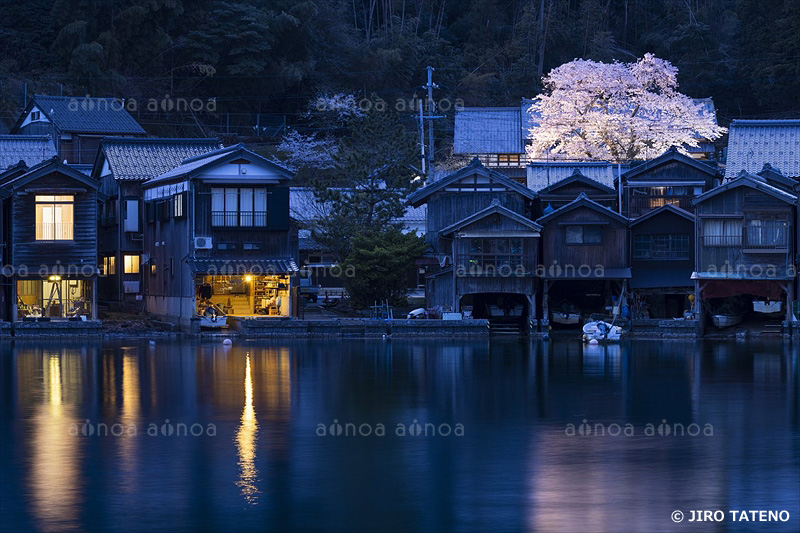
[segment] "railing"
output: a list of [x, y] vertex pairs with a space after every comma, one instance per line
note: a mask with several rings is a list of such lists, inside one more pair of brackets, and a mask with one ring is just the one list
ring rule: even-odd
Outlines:
[[61, 240], [73, 240], [74, 236], [74, 223], [36, 223], [36, 240], [50, 241]]
[[693, 197], [691, 196], [653, 195], [641, 196], [637, 195], [630, 198], [629, 209], [629, 217], [636, 217], [668, 204], [670, 204], [690, 212], [694, 211], [691, 201]]
[[788, 228], [786, 223], [782, 222], [763, 222], [757, 226], [749, 226], [745, 228], [745, 241], [744, 248], [748, 250], [771, 250], [782, 251], [787, 249], [788, 245]]
[[465, 260], [460, 269], [459, 275], [470, 276], [490, 276], [507, 277], [518, 275], [522, 272], [528, 272], [521, 256], [497, 255], [484, 255], [482, 256], [470, 256]]
[[212, 211], [212, 227], [267, 227], [267, 211]]

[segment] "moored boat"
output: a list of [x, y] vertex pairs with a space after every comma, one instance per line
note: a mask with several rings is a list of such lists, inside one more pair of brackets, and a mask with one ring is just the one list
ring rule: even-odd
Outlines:
[[580, 314], [576, 313], [565, 312], [559, 311], [553, 311], [552, 316], [552, 321], [555, 323], [565, 325], [574, 325], [579, 323], [580, 319]]
[[712, 317], [712, 323], [718, 328], [724, 328], [731, 327], [740, 323], [744, 319], [743, 315], [737, 314], [713, 314]]
[[591, 322], [587, 322], [583, 327], [584, 341], [616, 341], [620, 340], [621, 336], [624, 331], [621, 327], [602, 321], [595, 321]]
[[211, 303], [206, 306], [202, 313], [199, 314], [201, 328], [222, 328], [227, 326], [227, 315], [215, 304]]

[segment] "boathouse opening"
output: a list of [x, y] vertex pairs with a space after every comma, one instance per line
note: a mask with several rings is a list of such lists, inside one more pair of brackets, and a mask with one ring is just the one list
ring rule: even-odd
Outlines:
[[527, 323], [530, 315], [530, 304], [526, 295], [511, 293], [478, 293], [461, 296], [460, 307], [465, 316], [470, 316], [477, 319], [488, 319], [491, 324], [513, 324], [522, 327]]
[[782, 333], [782, 321], [789, 320], [792, 303], [791, 293], [792, 283], [787, 281], [759, 280], [727, 280], [707, 282], [701, 285], [701, 294], [705, 323], [705, 332], [710, 334], [732, 332], [738, 328], [765, 333]]
[[575, 279], [567, 280], [546, 280], [547, 288], [544, 298], [543, 306], [548, 314], [551, 327], [579, 328], [587, 320], [594, 316], [609, 317], [613, 315], [614, 307], [618, 303], [623, 284], [622, 280], [598, 279], [583, 280]]
[[247, 275], [216, 275], [198, 276], [196, 280], [196, 290], [197, 314], [202, 315], [206, 308], [211, 305], [222, 310], [225, 314], [233, 316], [266, 316], [285, 317], [291, 315], [290, 283], [289, 275]]

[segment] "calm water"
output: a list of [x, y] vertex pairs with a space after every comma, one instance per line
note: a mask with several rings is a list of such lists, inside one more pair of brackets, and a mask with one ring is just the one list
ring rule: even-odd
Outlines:
[[[384, 340], [366, 341], [237, 342], [229, 349], [218, 343], [125, 341], [74, 344], [6, 343], [0, 349], [0, 510], [2, 531], [40, 530], [139, 531], [412, 531], [796, 531], [800, 529], [800, 446], [797, 344], [641, 342], [609, 347], [583, 347], [577, 342]], [[789, 522], [751, 525], [730, 522], [730, 509], [787, 510]], [[723, 523], [673, 524], [670, 513], [692, 509], [724, 510]]]

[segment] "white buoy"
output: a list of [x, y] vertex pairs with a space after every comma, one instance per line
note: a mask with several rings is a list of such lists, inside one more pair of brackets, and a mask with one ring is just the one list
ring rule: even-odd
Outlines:
[[150, 340], [149, 343], [150, 346], [155, 346], [156, 344], [157, 343], [153, 340]]
[[591, 339], [588, 344], [591, 345], [598, 345], [599, 343], [597, 339]]
[[231, 346], [232, 344], [232, 340], [229, 338], [227, 338], [223, 340], [223, 345], [226, 346]]

